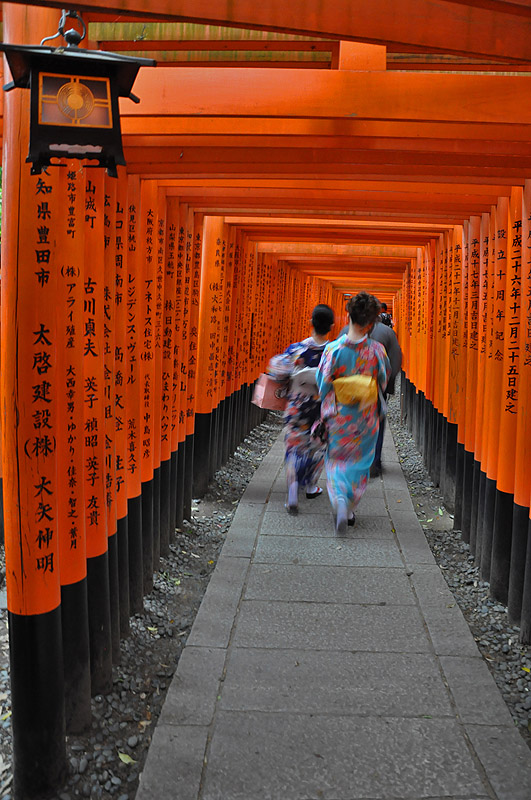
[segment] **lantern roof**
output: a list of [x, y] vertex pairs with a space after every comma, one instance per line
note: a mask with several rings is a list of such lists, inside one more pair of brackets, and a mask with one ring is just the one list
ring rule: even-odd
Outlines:
[[88, 50], [72, 46], [53, 47], [49, 46], [34, 46], [0, 43], [0, 51], [5, 53], [13, 80], [2, 88], [7, 91], [16, 88], [30, 88], [30, 79], [32, 70], [57, 70], [62, 73], [82, 70], [91, 72], [95, 69], [99, 72], [107, 68], [112, 77], [118, 97], [127, 97], [138, 103], [138, 99], [131, 91], [140, 66], [156, 66], [155, 59], [133, 57], [100, 50]]

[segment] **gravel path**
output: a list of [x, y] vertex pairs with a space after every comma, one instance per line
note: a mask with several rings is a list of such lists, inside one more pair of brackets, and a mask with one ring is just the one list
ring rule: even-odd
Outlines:
[[531, 647], [522, 645], [519, 641], [519, 628], [508, 623], [507, 608], [489, 597], [489, 584], [481, 579], [468, 544], [462, 540], [460, 531], [453, 529], [453, 518], [445, 509], [442, 496], [431, 480], [412, 436], [400, 421], [400, 389], [397, 383], [397, 394], [390, 398], [388, 420], [415, 509], [435, 558], [466, 619], [481, 652], [524, 739], [531, 748]]

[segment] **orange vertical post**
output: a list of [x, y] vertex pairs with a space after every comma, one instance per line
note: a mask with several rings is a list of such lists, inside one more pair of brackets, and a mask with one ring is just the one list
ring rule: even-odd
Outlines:
[[104, 185], [104, 226], [103, 230], [104, 250], [103, 342], [104, 372], [104, 443], [105, 455], [104, 470], [105, 492], [105, 505], [108, 539], [112, 661], [117, 664], [120, 659], [120, 599], [116, 504], [115, 447], [115, 339], [116, 335], [115, 304], [116, 277], [115, 272], [115, 239], [112, 233], [115, 227], [117, 180], [112, 178], [105, 176]]
[[[58, 189], [63, 207], [69, 209], [66, 223], [57, 232], [57, 240], [61, 255], [61, 263], [57, 265], [57, 316], [58, 334], [64, 346], [58, 348], [57, 359], [59, 390], [57, 396], [57, 439], [59, 555], [61, 582], [61, 610], [65, 672], [65, 704], [67, 731], [81, 731], [90, 724], [91, 716], [90, 696], [91, 692], [87, 592], [87, 566], [84, 471], [84, 400], [83, 351], [84, 297], [84, 220], [85, 214], [83, 170], [77, 162], [69, 162], [67, 166], [57, 171]], [[43, 221], [43, 233], [48, 224]], [[43, 416], [42, 426], [47, 424]]]
[[104, 241], [104, 176], [101, 170], [85, 171], [84, 211], [85, 243], [83, 345], [84, 454], [85, 506], [85, 520], [87, 535], [87, 573], [92, 692], [105, 694], [112, 684], [111, 624], [108, 546], [105, 479], [105, 415], [104, 342], [105, 286]]
[[143, 553], [143, 584], [144, 594], [150, 593], [153, 587], [154, 548], [154, 413], [155, 369], [155, 348], [154, 337], [156, 294], [155, 269], [156, 263], [156, 184], [152, 181], [141, 181], [140, 234], [138, 240], [138, 246], [140, 254], [140, 270], [139, 297], [140, 320], [139, 339], [141, 410], [140, 429], [140, 456], [142, 487], [142, 531]]
[[165, 496], [167, 501], [161, 504], [161, 521], [160, 544], [161, 556], [169, 555], [169, 545], [175, 530], [176, 484], [175, 475], [176, 471], [177, 447], [172, 447], [172, 426], [174, 410], [173, 404], [177, 394], [174, 390], [174, 346], [176, 267], [178, 251], [179, 225], [179, 207], [177, 198], [164, 198], [166, 221], [166, 227], [163, 260], [164, 300], [163, 305], [162, 332], [161, 410], [161, 502]]
[[509, 576], [511, 557], [511, 546], [512, 516], [514, 500], [516, 431], [517, 425], [520, 360], [520, 344], [521, 328], [520, 309], [522, 238], [522, 187], [512, 187], [508, 210], [508, 217], [505, 223], [506, 233], [506, 251], [503, 317], [500, 327], [502, 335], [499, 345], [502, 355], [500, 377], [499, 435], [491, 565], [490, 579], [492, 595], [506, 604], [508, 600]]
[[110, 233], [114, 241], [114, 267], [112, 271], [114, 280], [114, 314], [115, 326], [114, 349], [114, 384], [112, 388], [114, 400], [114, 424], [115, 460], [114, 467], [119, 583], [120, 632], [123, 637], [129, 633], [130, 600], [129, 591], [130, 578], [129, 571], [128, 489], [127, 456], [127, 422], [126, 393], [127, 371], [127, 295], [128, 283], [127, 260], [127, 229], [128, 187], [125, 169], [119, 167], [114, 212], [114, 228]]
[[487, 402], [490, 408], [487, 438], [487, 448], [486, 455], [487, 461], [483, 526], [484, 530], [482, 553], [482, 574], [486, 580], [490, 579], [492, 552], [492, 543], [496, 495], [496, 482], [498, 475], [498, 465], [501, 401], [503, 377], [503, 347], [507, 261], [508, 198], [500, 198], [491, 216], [494, 224], [494, 229], [491, 234], [492, 273], [492, 317], [490, 323], [490, 333], [491, 345], [489, 355], [488, 371], [485, 385]]
[[[40, 242], [39, 228], [44, 225], [52, 230], [66, 222], [59, 207], [57, 189], [45, 176], [30, 176], [30, 166], [24, 162], [27, 153], [29, 124], [29, 93], [19, 89], [6, 96], [4, 109], [3, 150], [2, 292], [1, 413], [7, 597], [9, 614], [15, 795], [32, 798], [56, 791], [65, 773], [63, 657], [61, 635], [59, 548], [57, 529], [57, 473], [55, 436], [57, 421], [56, 353], [58, 348], [56, 322], [56, 248], [50, 236], [50, 244]], [[3, 37], [5, 42], [35, 44], [42, 38], [42, 30], [56, 30], [57, 14], [47, 10], [3, 4]], [[38, 277], [49, 269], [49, 280]], [[50, 428], [42, 429], [44, 415]]]
[[510, 558], [513, 564], [518, 558], [523, 561], [524, 569], [511, 574], [511, 580], [509, 588], [509, 617], [515, 621], [520, 620], [520, 637], [522, 642], [527, 644], [531, 643], [531, 473], [529, 469], [531, 454], [531, 417], [529, 410], [531, 399], [531, 249], [528, 244], [531, 234], [531, 181], [526, 181], [524, 187], [522, 217], [522, 267], [520, 300], [521, 304], [521, 341], [517, 432], [515, 458], [515, 483], [513, 521], [513, 551]]
[[142, 284], [140, 261], [141, 257], [139, 242], [140, 198], [140, 185], [138, 177], [128, 177], [127, 236], [126, 315], [126, 377], [125, 381], [126, 399], [126, 421], [127, 455], [126, 465], [128, 501], [128, 534], [130, 607], [131, 613], [139, 613], [143, 607], [143, 557], [142, 528], [141, 463], [141, 349], [140, 339], [141, 321], [140, 317]]

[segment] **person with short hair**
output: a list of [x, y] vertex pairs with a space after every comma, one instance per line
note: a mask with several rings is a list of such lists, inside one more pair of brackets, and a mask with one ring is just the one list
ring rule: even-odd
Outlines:
[[328, 493], [336, 518], [336, 533], [341, 534], [355, 522], [355, 510], [367, 486], [370, 468], [373, 461], [379, 426], [378, 395], [387, 385], [391, 367], [383, 345], [368, 338], [368, 333], [373, 326], [380, 312], [380, 304], [376, 297], [366, 292], [361, 292], [347, 302], [347, 309], [350, 319], [348, 332], [326, 346], [317, 373], [317, 383], [319, 387], [322, 407], [321, 416], [326, 422], [328, 438], [325, 460]]
[[328, 341], [328, 335], [334, 324], [334, 312], [327, 304], [318, 304], [313, 310], [311, 320], [312, 335], [300, 342], [293, 343], [281, 354], [274, 356], [269, 363], [268, 372], [274, 379], [281, 380], [289, 378], [290, 382], [287, 406], [284, 413], [285, 439], [285, 464], [288, 494], [286, 508], [290, 514], [298, 513], [299, 490], [305, 489], [306, 499], [313, 499], [322, 494], [322, 490], [317, 484], [324, 465], [325, 443], [311, 435], [312, 426], [319, 421], [321, 407], [316, 380], [316, 372], [323, 352]]
[[393, 324], [391, 314], [387, 310], [387, 304], [382, 301], [381, 306], [380, 321], [385, 325], [393, 329]]

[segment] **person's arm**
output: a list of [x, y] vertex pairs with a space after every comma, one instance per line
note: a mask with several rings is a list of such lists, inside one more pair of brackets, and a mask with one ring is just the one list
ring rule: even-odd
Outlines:
[[294, 363], [301, 349], [299, 342], [288, 346], [288, 348], [282, 353], [274, 356], [270, 359], [267, 370], [269, 375], [276, 380], [284, 380], [290, 377], [293, 371]]

